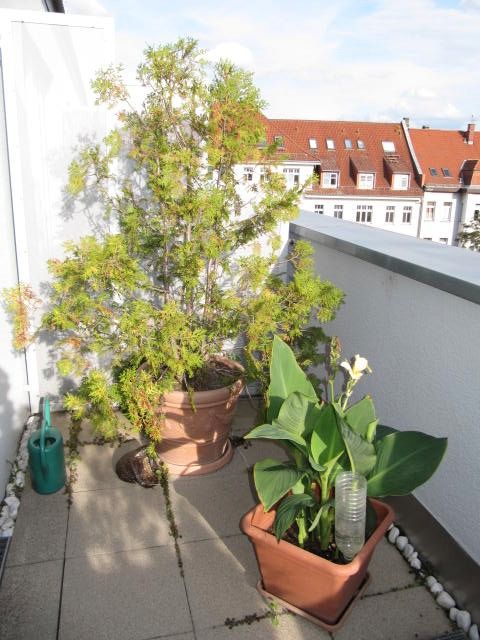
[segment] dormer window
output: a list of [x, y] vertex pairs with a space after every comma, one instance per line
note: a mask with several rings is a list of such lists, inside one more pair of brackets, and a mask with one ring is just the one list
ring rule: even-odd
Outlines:
[[326, 139], [326, 145], [327, 149], [332, 150], [336, 149], [335, 148], [335, 144], [333, 139]]
[[312, 149], [317, 149], [317, 143], [316, 139], [312, 138], [310, 138], [309, 141], [309, 148]]
[[375, 175], [372, 173], [358, 173], [357, 182], [357, 187], [360, 189], [374, 189], [374, 181]]
[[338, 172], [330, 172], [322, 172], [322, 186], [325, 188], [338, 188], [339, 176]]
[[392, 189], [397, 190], [407, 190], [409, 187], [409, 180], [410, 176], [407, 174], [393, 174], [392, 179]]
[[357, 141], [357, 148], [362, 150], [365, 149], [365, 144], [363, 140], [359, 139]]
[[352, 149], [352, 143], [351, 139], [345, 139], [344, 141], [345, 149]]
[[395, 146], [394, 142], [390, 141], [382, 141], [382, 145], [384, 152], [389, 153], [394, 153], [395, 151]]
[[444, 177], [451, 177], [451, 174], [449, 169], [447, 168], [442, 168], [442, 172]]
[[436, 168], [430, 167], [429, 170], [431, 176], [437, 176], [438, 174], [438, 173]]
[[277, 135], [275, 136], [274, 137], [274, 142], [278, 149], [284, 149], [284, 140], [283, 136]]

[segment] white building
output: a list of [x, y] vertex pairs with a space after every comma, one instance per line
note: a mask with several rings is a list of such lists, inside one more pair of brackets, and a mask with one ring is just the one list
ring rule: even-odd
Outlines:
[[456, 240], [458, 232], [464, 224], [469, 223], [480, 214], [480, 134], [475, 131], [475, 125], [471, 122], [465, 131], [434, 130], [427, 128], [409, 130], [413, 151], [417, 159], [420, 170], [419, 181], [424, 191], [419, 237], [447, 244], [457, 244]]

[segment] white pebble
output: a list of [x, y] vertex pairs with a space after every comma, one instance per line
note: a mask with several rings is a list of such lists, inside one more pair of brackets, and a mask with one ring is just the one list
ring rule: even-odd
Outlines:
[[15, 495], [15, 487], [13, 483], [9, 483], [6, 487], [6, 495], [8, 496]]
[[468, 635], [469, 640], [480, 640], [479, 632], [477, 624], [473, 624], [470, 628]]
[[410, 561], [416, 558], [418, 558], [418, 553], [419, 552], [415, 551], [410, 555], [409, 559]]
[[8, 517], [2, 517], [0, 520], [0, 529], [2, 532], [14, 527], [14, 521], [12, 518]]
[[403, 550], [403, 554], [406, 559], [408, 560], [413, 552], [414, 550], [414, 546], [409, 543], [407, 543], [404, 548]]
[[431, 586], [437, 582], [437, 580], [434, 576], [430, 575], [426, 578], [425, 582], [427, 587], [430, 588], [431, 588]]
[[418, 558], [414, 558], [410, 560], [410, 565], [413, 569], [418, 570], [420, 570], [422, 565], [421, 566], [421, 562]]
[[455, 602], [451, 595], [449, 594], [445, 591], [443, 591], [437, 596], [436, 601], [441, 607], [448, 610], [454, 607], [455, 606]]
[[15, 483], [19, 488], [23, 488], [24, 486], [25, 475], [22, 471], [18, 471], [16, 474], [15, 479]]
[[0, 537], [4, 538], [11, 537], [13, 534], [13, 526], [9, 527], [11, 528], [2, 529], [0, 532]]
[[12, 519], [14, 519], [17, 517], [19, 504], [20, 504], [19, 499], [14, 496], [10, 496], [6, 498], [5, 497], [4, 503], [8, 506], [9, 514]]
[[408, 538], [405, 536], [398, 536], [395, 543], [397, 547], [402, 552], [408, 542]]
[[431, 593], [435, 596], [439, 594], [443, 591], [443, 587], [440, 583], [436, 582], [430, 589]]
[[459, 612], [458, 608], [457, 608], [453, 606], [450, 610], [449, 613], [449, 619], [455, 622], [456, 620], [456, 618]]
[[456, 617], [456, 622], [457, 626], [461, 628], [463, 631], [468, 632], [469, 629], [471, 624], [471, 616], [469, 612], [465, 610], [460, 610], [462, 611], [459, 611]]
[[390, 531], [388, 537], [388, 539], [391, 544], [395, 544], [396, 541], [400, 533], [398, 528], [394, 526]]

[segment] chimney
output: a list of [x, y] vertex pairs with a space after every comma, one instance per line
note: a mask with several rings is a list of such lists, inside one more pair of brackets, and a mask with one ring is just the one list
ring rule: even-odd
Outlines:
[[405, 124], [405, 125], [408, 129], [410, 125], [410, 118], [408, 117], [404, 117], [403, 120]]
[[475, 124], [476, 123], [472, 122], [468, 124], [465, 138], [465, 142], [470, 145], [472, 145], [474, 141]]

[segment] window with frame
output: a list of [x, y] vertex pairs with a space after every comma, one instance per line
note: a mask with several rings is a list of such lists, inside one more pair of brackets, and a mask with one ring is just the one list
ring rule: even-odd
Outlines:
[[365, 144], [363, 140], [359, 139], [357, 141], [357, 148], [362, 150], [365, 149]]
[[338, 179], [338, 173], [336, 172], [324, 172], [322, 176], [322, 186], [326, 188], [337, 188], [339, 180]]
[[443, 176], [446, 177], [451, 177], [451, 174], [449, 169], [444, 167], [442, 169]]
[[386, 206], [385, 221], [387, 223], [394, 223], [395, 210], [395, 206], [389, 205]]
[[324, 214], [324, 204], [315, 204], [314, 207], [314, 212], [320, 214]]
[[358, 173], [357, 185], [359, 189], [374, 189], [374, 173]]
[[368, 223], [372, 223], [372, 217], [373, 205], [357, 205], [356, 218], [356, 222]]
[[274, 143], [276, 144], [277, 148], [282, 149], [284, 148], [284, 140], [283, 136], [277, 135], [275, 135], [274, 138]]
[[253, 181], [253, 175], [254, 171], [253, 167], [244, 167], [243, 174], [243, 178], [245, 182], [249, 182]]
[[313, 138], [310, 138], [309, 141], [309, 148], [312, 149], [317, 149], [317, 140]]
[[439, 242], [443, 244], [448, 244], [448, 238], [446, 237], [441, 237], [440, 239], [439, 237]]
[[442, 219], [444, 221], [450, 221], [451, 219], [452, 203], [451, 201], [449, 202], [443, 202]]
[[341, 204], [337, 204], [335, 205], [334, 206], [334, 217], [339, 219], [343, 219], [343, 205]]
[[285, 168], [284, 167], [283, 172], [288, 183], [291, 184], [296, 185], [294, 186], [299, 185], [299, 172], [300, 172], [299, 168]]
[[326, 147], [331, 150], [335, 149], [335, 144], [333, 139], [328, 139], [327, 137], [326, 142]]
[[434, 221], [435, 217], [435, 211], [436, 203], [433, 201], [427, 201], [425, 211], [425, 220], [428, 221]]
[[345, 139], [344, 141], [345, 149], [352, 149], [352, 143], [351, 139]]
[[407, 174], [394, 174], [393, 177], [393, 181], [392, 188], [395, 190], [407, 190], [409, 187], [409, 175]]
[[429, 170], [431, 176], [437, 176], [438, 174], [438, 173], [436, 168], [430, 167]]
[[410, 224], [412, 220], [412, 213], [413, 207], [411, 206], [404, 206], [403, 209], [402, 222], [408, 224]]
[[260, 175], [259, 180], [260, 178], [260, 183], [264, 183], [269, 181], [269, 178], [270, 170], [261, 169], [260, 171]]
[[476, 207], [474, 211], [473, 220], [477, 221], [478, 220], [480, 219], [480, 204], [476, 204], [475, 207]]

